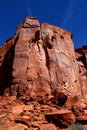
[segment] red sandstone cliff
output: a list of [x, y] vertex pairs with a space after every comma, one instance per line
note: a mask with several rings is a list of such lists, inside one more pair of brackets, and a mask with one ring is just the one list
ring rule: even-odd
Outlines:
[[38, 20], [36, 18], [28, 17], [27, 17], [21, 25], [19, 25], [15, 35], [12, 39], [10, 39], [1, 47], [0, 52], [1, 68], [1, 72], [4, 75], [0, 74], [3, 81], [0, 85], [0, 87], [4, 86], [3, 87], [3, 92], [1, 88], [1, 94], [8, 94], [20, 96], [25, 95], [30, 96], [33, 98], [35, 98], [42, 95], [45, 96], [46, 94], [49, 95], [60, 89], [63, 91], [68, 93], [68, 95], [76, 94], [77, 95], [81, 95], [81, 85], [79, 79], [78, 65], [75, 56], [73, 44], [71, 38], [71, 33], [67, 32], [67, 31], [55, 26], [50, 25], [45, 23], [41, 25], [40, 25]]
[[[55, 107], [57, 107], [61, 106], [62, 107], [57, 110], [56, 108], [51, 108], [49, 109], [54, 113], [48, 114], [44, 116], [49, 123], [52, 118], [54, 123], [54, 124], [61, 128], [65, 128], [74, 123], [78, 120], [80, 120], [75, 117], [79, 116], [84, 113], [80, 103], [81, 103], [81, 99], [86, 98], [87, 94], [87, 87], [86, 89], [87, 83], [87, 46], [86, 46], [75, 51], [74, 50], [72, 39], [72, 34], [69, 32], [65, 30], [55, 26], [46, 23], [40, 24], [37, 18], [31, 17], [27, 17], [23, 22], [23, 23], [18, 26], [16, 33], [13, 37], [7, 40], [0, 48], [0, 96], [4, 95], [4, 98], [10, 96], [25, 102], [28, 102], [30, 106], [31, 104], [29, 101], [38, 101], [38, 103], [46, 105], [47, 104], [49, 104], [50, 108], [53, 104], [58, 106]], [[28, 120], [28, 123], [24, 120], [22, 119], [18, 120], [14, 119], [16, 123], [21, 123], [21, 120], [23, 124], [27, 125], [29, 129], [30, 125]], [[37, 106], [39, 105], [32, 104], [32, 106], [33, 110], [35, 107], [40, 110], [42, 106]], [[64, 106], [69, 109], [64, 111], [65, 110], [58, 111], [60, 109]], [[58, 121], [56, 125], [55, 121], [56, 122], [55, 115], [57, 116]], [[48, 107], [45, 106], [44, 111], [47, 110], [49, 111]], [[42, 125], [41, 130], [46, 130], [44, 129], [48, 126], [43, 127]], [[55, 126], [51, 126], [54, 128], [51, 130], [57, 130]], [[56, 112], [55, 114], [53, 110], [54, 109], [58, 112]], [[16, 112], [12, 111], [14, 115]], [[53, 124], [49, 124], [49, 126], [52, 125]], [[80, 105], [76, 105], [76, 103], [78, 104]], [[18, 109], [21, 107], [17, 107]], [[30, 109], [29, 107], [29, 111], [30, 113]], [[44, 120], [46, 119], [41, 119]]]

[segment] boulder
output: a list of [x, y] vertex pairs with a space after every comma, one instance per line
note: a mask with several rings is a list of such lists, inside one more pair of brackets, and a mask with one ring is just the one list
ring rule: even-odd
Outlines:
[[56, 126], [51, 123], [47, 124], [43, 124], [40, 126], [40, 130], [47, 130], [45, 129], [50, 130], [58, 130], [60, 129], [56, 128]]
[[87, 124], [87, 114], [77, 117], [77, 122], [85, 125]]
[[53, 123], [60, 128], [66, 128], [70, 125], [75, 123], [76, 119], [74, 115], [71, 111], [67, 110], [64, 110], [63, 109], [50, 113], [45, 114], [45, 117], [48, 122]]

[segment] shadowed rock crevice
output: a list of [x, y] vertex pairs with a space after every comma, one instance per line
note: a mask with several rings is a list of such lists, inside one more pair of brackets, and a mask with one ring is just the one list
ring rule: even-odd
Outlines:
[[18, 38], [18, 34], [17, 36], [14, 40], [14, 42], [12, 46], [10, 48], [6, 53], [3, 60], [2, 65], [0, 67], [0, 95], [6, 94], [10, 93], [11, 95], [11, 87], [12, 83], [11, 85], [12, 77], [13, 66], [14, 58], [14, 52], [15, 46], [17, 42]]
[[77, 58], [77, 61], [81, 61], [84, 65], [84, 66], [87, 70], [87, 46], [82, 46], [84, 47], [74, 50], [79, 54], [81, 55]]

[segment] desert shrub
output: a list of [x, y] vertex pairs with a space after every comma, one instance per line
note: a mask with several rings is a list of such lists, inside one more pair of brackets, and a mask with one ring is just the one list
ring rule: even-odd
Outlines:
[[5, 120], [0, 120], [0, 125], [4, 125], [5, 124]]
[[70, 124], [69, 130], [84, 130], [84, 126], [81, 124], [72, 124], [71, 126]]
[[34, 121], [38, 121], [38, 117], [35, 116], [34, 119]]

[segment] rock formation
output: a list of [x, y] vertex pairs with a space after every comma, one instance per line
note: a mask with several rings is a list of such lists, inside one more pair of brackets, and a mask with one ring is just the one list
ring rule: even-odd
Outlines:
[[[75, 56], [73, 45], [71, 38], [72, 37], [71, 33], [68, 32], [58, 27], [50, 25], [45, 23], [41, 25], [37, 19], [38, 18], [31, 17], [27, 17], [22, 24], [18, 26], [17, 32], [13, 38], [8, 40], [1, 48], [0, 60], [1, 62], [1, 77], [2, 81], [0, 85], [1, 89], [1, 94], [14, 95], [18, 97], [22, 96], [23, 97], [28, 99], [31, 98], [39, 100], [39, 98], [43, 98], [47, 95], [55, 95], [56, 91], [61, 91], [68, 94], [66, 95], [81, 95], [81, 87], [79, 79], [78, 66]], [[2, 92], [2, 88], [3, 86], [3, 90]], [[2, 75], [3, 72], [3, 77]]]
[[[86, 89], [87, 83], [87, 45], [82, 48], [75, 50], [74, 52], [74, 48], [72, 40], [72, 34], [65, 30], [55, 26], [46, 23], [40, 24], [37, 18], [33, 17], [26, 17], [23, 23], [18, 26], [16, 33], [13, 37], [8, 39], [0, 48], [0, 97], [2, 101], [0, 106], [4, 112], [0, 111], [0, 112], [8, 115], [6, 119], [2, 114], [3, 119], [6, 120], [6, 125], [8, 121], [9, 122], [8, 117], [12, 121], [9, 124], [8, 129], [20, 129], [34, 130], [33, 128], [44, 130], [47, 128], [51, 130], [52, 129], [58, 130], [58, 128], [66, 128], [82, 119], [84, 123], [84, 116], [86, 105], [85, 101], [87, 94], [87, 87]], [[5, 129], [5, 126], [0, 126], [1, 129]], [[10, 111], [6, 113], [6, 107]], [[13, 127], [11, 123], [16, 124], [17, 125]], [[34, 121], [39, 121], [36, 125]], [[38, 119], [36, 118], [38, 114]], [[4, 103], [5, 100], [6, 106]]]
[[78, 63], [79, 69], [80, 78], [82, 90], [82, 95], [86, 97], [87, 97], [87, 46], [83, 46], [82, 48], [76, 49], [76, 53], [75, 51], [76, 55], [76, 58]]

